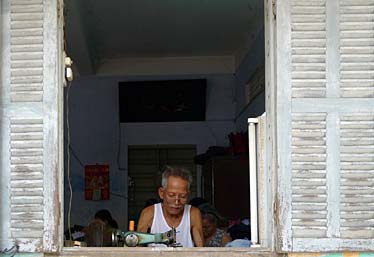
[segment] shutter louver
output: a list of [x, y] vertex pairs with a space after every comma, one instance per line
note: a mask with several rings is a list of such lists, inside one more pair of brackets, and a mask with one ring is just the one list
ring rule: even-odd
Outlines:
[[11, 100], [14, 102], [39, 102], [43, 100], [43, 0], [26, 1], [14, 0], [11, 3], [11, 22], [10, 26], [11, 31], [10, 35], [11, 45], [11, 63]]
[[0, 137], [2, 152], [0, 160], [1, 173], [0, 194], [1, 207], [0, 216], [2, 231], [0, 235], [0, 249], [10, 248], [12, 244], [17, 244], [19, 252], [39, 252], [50, 253], [59, 251], [63, 247], [62, 192], [63, 173], [62, 140], [62, 116], [63, 104], [62, 100], [63, 70], [63, 0], [2, 0], [1, 5], [2, 28], [1, 33], [2, 66], [1, 87], [1, 123]]
[[278, 192], [280, 237], [279, 246], [280, 251], [297, 252], [315, 252], [351, 250], [356, 251], [374, 250], [374, 67], [374, 0], [293, 0], [277, 2], [277, 95], [278, 127], [277, 136], [279, 169]]
[[326, 92], [325, 88], [326, 80], [325, 72], [326, 52], [326, 33], [325, 0], [291, 0], [291, 38], [292, 60], [292, 97], [324, 97]]
[[293, 114], [292, 119], [292, 214], [292, 232], [294, 237], [308, 238], [311, 237], [325, 237], [327, 224], [327, 206], [326, 202], [327, 198], [326, 187], [326, 114], [318, 114], [310, 115], [303, 113], [299, 114]]
[[9, 135], [10, 177], [10, 238], [18, 245], [21, 252], [43, 251], [45, 224], [45, 170], [45, 158], [44, 154], [46, 133], [45, 129], [44, 112], [51, 111], [43, 109], [43, 100], [45, 76], [44, 69], [44, 4], [43, 0], [10, 0], [9, 5], [10, 14], [9, 19], [9, 57], [10, 61], [9, 80], [9, 107], [8, 111], [9, 119]]
[[[340, 220], [341, 228], [340, 232], [342, 238], [353, 239], [357, 238], [364, 239], [370, 239], [374, 238], [374, 166], [374, 109], [372, 112], [366, 113], [345, 114], [340, 117], [341, 139], [341, 196], [342, 194]], [[340, 0], [340, 40], [341, 70], [341, 98], [374, 98], [374, 0]]]
[[340, 0], [340, 32], [341, 76], [341, 97], [374, 97], [374, 1], [370, 0]]
[[374, 238], [374, 113], [369, 114], [343, 115], [341, 118], [341, 191], [342, 198], [341, 203], [341, 238]]
[[11, 235], [16, 240], [17, 244], [22, 243], [30, 243], [30, 239], [35, 245], [41, 245], [44, 225], [43, 214], [43, 121], [38, 119], [30, 120], [11, 119], [11, 143], [11, 197], [10, 201], [11, 205]]

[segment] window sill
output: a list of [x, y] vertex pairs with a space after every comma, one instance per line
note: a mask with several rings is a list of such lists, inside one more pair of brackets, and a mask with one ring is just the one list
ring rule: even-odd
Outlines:
[[[59, 256], [74, 257], [97, 257], [101, 256], [112, 257], [123, 257], [126, 253], [126, 257], [137, 256], [135, 257], [145, 256], [143, 257], [152, 256], [160, 256], [165, 257], [178, 255], [182, 256], [207, 257], [215, 256], [220, 257], [239, 257], [243, 256], [252, 257], [268, 257], [276, 255], [267, 248], [256, 247], [248, 248], [237, 248], [213, 247], [205, 248], [201, 247], [193, 248], [183, 248], [143, 247], [124, 248], [120, 247], [99, 247], [101, 248], [93, 247], [65, 247], [59, 255]], [[56, 254], [52, 255], [56, 257]]]

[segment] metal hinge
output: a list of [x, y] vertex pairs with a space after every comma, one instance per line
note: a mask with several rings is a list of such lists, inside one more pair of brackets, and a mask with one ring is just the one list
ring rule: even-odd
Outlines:
[[275, 222], [277, 225], [278, 221], [278, 209], [279, 201], [278, 196], [277, 194], [273, 203], [273, 217], [276, 217]]
[[63, 10], [63, 6], [62, 8], [63, 5], [61, 0], [57, 2], [57, 18], [59, 19], [61, 16], [61, 10]]
[[272, 0], [272, 11], [274, 20], [276, 20], [276, 0]]

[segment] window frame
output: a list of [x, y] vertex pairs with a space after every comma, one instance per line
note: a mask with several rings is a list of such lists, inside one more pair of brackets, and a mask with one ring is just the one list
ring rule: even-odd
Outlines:
[[[72, 256], [76, 255], [99, 256], [103, 254], [113, 256], [123, 256], [124, 253], [130, 253], [154, 256], [156, 251], [160, 256], [164, 253], [186, 253], [198, 254], [202, 256], [211, 256], [212, 253], [218, 253], [222, 256], [232, 256], [233, 252], [247, 256], [271, 255], [275, 252], [276, 234], [275, 225], [276, 215], [276, 202], [275, 198], [276, 186], [276, 130], [275, 119], [276, 107], [275, 103], [276, 95], [276, 75], [275, 71], [276, 61], [275, 30], [276, 26], [275, 17], [275, 10], [276, 0], [264, 0], [265, 24], [265, 94], [266, 98], [265, 105], [266, 112], [265, 121], [262, 125], [266, 132], [264, 137], [262, 153], [260, 155], [263, 167], [263, 173], [259, 174], [257, 183], [258, 191], [258, 227], [259, 243], [247, 248], [221, 248], [217, 247], [209, 248], [144, 248], [90, 247], [65, 247], [63, 244], [63, 215], [64, 211], [63, 196], [64, 171], [63, 166], [63, 123], [62, 116], [63, 96], [62, 92], [63, 84], [63, 74], [57, 74], [59, 85], [59, 125], [58, 129], [59, 133], [58, 175], [54, 185], [55, 192], [59, 192], [57, 197], [49, 196], [54, 204], [46, 206], [46, 213], [52, 211], [50, 206], [55, 206], [53, 213], [59, 213], [59, 223], [52, 227], [52, 232], [53, 238], [43, 249], [51, 249], [45, 252], [59, 252], [60, 256]], [[61, 37], [63, 29], [62, 0], [56, 0], [59, 6], [58, 11], [58, 30]], [[64, 70], [63, 58], [61, 57], [58, 61], [59, 70]], [[58, 49], [62, 52], [63, 48], [62, 39], [59, 45], [57, 41]]]

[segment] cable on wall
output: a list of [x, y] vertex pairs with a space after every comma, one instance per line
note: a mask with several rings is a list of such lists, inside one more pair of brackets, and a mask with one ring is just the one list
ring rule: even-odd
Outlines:
[[117, 158], [117, 162], [118, 170], [122, 170], [122, 171], [126, 170], [125, 168], [121, 167], [120, 158], [121, 150], [122, 138], [121, 123], [119, 119], [119, 127], [118, 125], [119, 134], [118, 132], [119, 137], [118, 141]]
[[[71, 145], [70, 144], [68, 148], [71, 153], [71, 154], [78, 162], [81, 167], [84, 168], [85, 166], [78, 156], [75, 151]], [[66, 143], [67, 145], [67, 141], [66, 139]]]
[[67, 154], [67, 177], [69, 189], [68, 211], [67, 224], [68, 222], [68, 232], [71, 239], [71, 210], [73, 194], [72, 186], [71, 182], [70, 165], [70, 133], [69, 114], [69, 93], [71, 85], [71, 82], [67, 82], [66, 102], [66, 123], [67, 143], [67, 149], [68, 147]]

